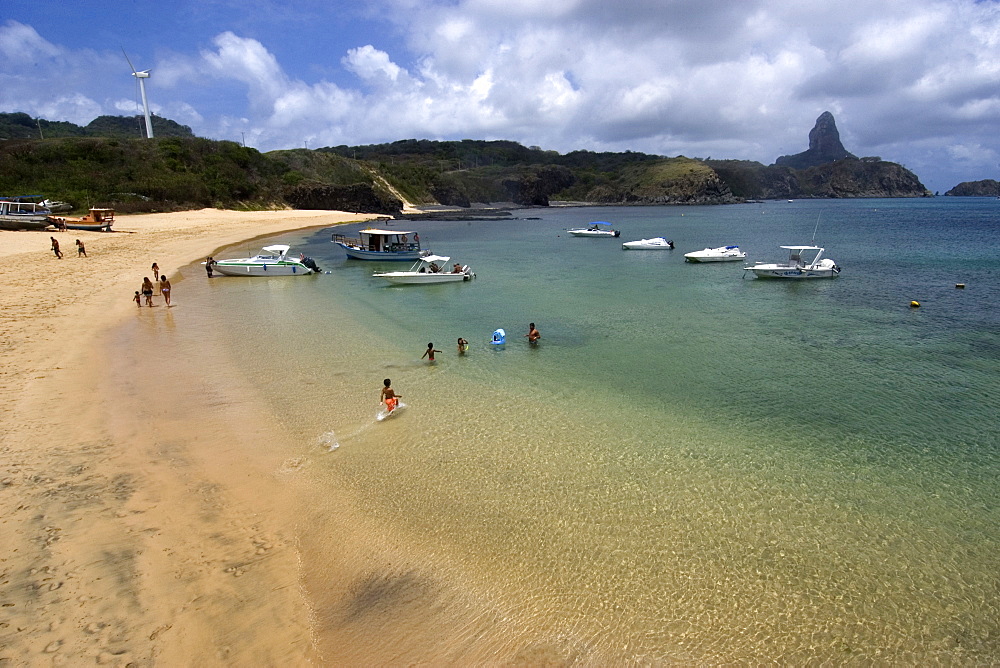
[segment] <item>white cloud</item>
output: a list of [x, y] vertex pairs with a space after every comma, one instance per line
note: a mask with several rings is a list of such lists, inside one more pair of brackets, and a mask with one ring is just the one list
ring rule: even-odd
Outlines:
[[[1000, 10], [997, 3], [968, 0], [877, 0], [849, 5], [781, 0], [622, 0], [368, 0], [364, 12], [394, 22], [395, 31], [341, 35], [342, 48], [289, 49], [300, 36], [277, 29], [291, 19], [245, 31], [221, 24], [200, 39], [210, 47], [180, 52], [168, 38], [156, 52], [149, 93], [154, 108], [192, 126], [196, 133], [230, 139], [243, 133], [261, 149], [329, 143], [373, 143], [408, 138], [506, 138], [563, 152], [581, 148], [755, 159], [769, 164], [779, 155], [804, 151], [813, 121], [824, 110], [833, 111], [849, 151], [941, 170], [959, 147], [981, 147], [979, 165], [990, 163], [989, 151], [1000, 150], [995, 129], [1000, 123]], [[42, 109], [72, 120], [91, 113], [134, 113], [134, 82], [123, 74], [117, 46], [101, 51], [51, 43], [37, 33], [44, 28], [10, 21], [0, 27], [0, 108], [37, 113]], [[312, 61], [294, 60], [307, 50]]]

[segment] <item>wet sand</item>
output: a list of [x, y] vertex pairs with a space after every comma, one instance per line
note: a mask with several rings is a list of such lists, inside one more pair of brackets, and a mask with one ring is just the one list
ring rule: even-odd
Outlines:
[[[0, 473], [0, 665], [78, 664], [123, 665], [289, 665], [315, 661], [312, 612], [301, 587], [296, 539], [280, 516], [293, 505], [262, 448], [240, 448], [240, 457], [214, 438], [243, 429], [248, 443], [261, 442], [273, 425], [255, 408], [253, 397], [210, 399], [220, 405], [210, 420], [193, 423], [183, 409], [186, 402], [204, 409], [206, 388], [173, 372], [170, 357], [179, 351], [136, 351], [114, 338], [123, 319], [136, 317], [132, 296], [154, 261], [173, 283], [174, 303], [183, 306], [184, 284], [173, 276], [178, 268], [236, 242], [291, 230], [361, 220], [373, 216], [323, 211], [238, 212], [205, 211], [120, 217], [113, 232], [0, 232]], [[157, 295], [149, 319], [169, 328], [171, 311]], [[147, 357], [131, 388], [122, 386], [139, 354]], [[49, 249], [49, 236], [58, 238], [65, 258], [57, 259]], [[75, 238], [84, 241], [89, 257], [78, 257]]]

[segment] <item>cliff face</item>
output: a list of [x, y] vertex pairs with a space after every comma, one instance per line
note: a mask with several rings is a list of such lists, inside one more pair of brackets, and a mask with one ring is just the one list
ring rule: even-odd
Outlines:
[[809, 148], [804, 152], [793, 155], [779, 157], [774, 163], [780, 166], [786, 166], [795, 169], [805, 169], [847, 158], [856, 158], [847, 151], [841, 142], [838, 130], [833, 116], [829, 111], [825, 111], [818, 118], [813, 128], [809, 133]]

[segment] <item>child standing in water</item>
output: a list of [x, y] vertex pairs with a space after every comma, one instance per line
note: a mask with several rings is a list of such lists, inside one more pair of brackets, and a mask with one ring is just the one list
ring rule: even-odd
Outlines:
[[387, 378], [383, 380], [384, 386], [381, 390], [380, 401], [385, 405], [387, 412], [392, 412], [398, 406], [399, 400], [403, 397], [400, 395], [396, 395], [391, 386], [391, 380]]
[[467, 340], [461, 337], [460, 336], [457, 340], [458, 355], [464, 355], [467, 350], [469, 345]]
[[434, 354], [442, 351], [433, 348], [433, 343], [428, 343], [427, 348], [421, 358], [427, 357], [429, 362], [433, 362], [435, 359]]

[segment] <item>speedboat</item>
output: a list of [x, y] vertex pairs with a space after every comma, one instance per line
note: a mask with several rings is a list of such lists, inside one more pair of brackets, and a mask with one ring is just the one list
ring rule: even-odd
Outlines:
[[39, 202], [35, 201], [39, 197], [27, 196], [14, 196], [10, 197], [0, 197], [0, 229], [13, 230], [43, 230], [51, 224], [49, 218], [51, 211]]
[[670, 250], [674, 249], [673, 241], [669, 241], [662, 237], [644, 239], [622, 243], [623, 250]]
[[588, 237], [620, 237], [620, 231], [614, 230], [609, 222], [597, 221], [589, 224], [586, 228], [570, 229], [568, 233], [575, 236]]
[[467, 265], [454, 265], [448, 270], [449, 256], [424, 255], [407, 271], [375, 272], [374, 277], [381, 278], [395, 284], [427, 284], [466, 281], [476, 276]]
[[730, 245], [716, 248], [705, 248], [704, 250], [691, 252], [684, 255], [687, 262], [712, 262], [735, 261], [745, 259], [747, 254], [741, 251], [737, 245]]
[[332, 241], [343, 248], [346, 252], [349, 258], [365, 260], [413, 261], [417, 259], [428, 251], [421, 252], [419, 234], [413, 231], [399, 231], [368, 228], [357, 233], [359, 237], [355, 238], [340, 234], [332, 234]]
[[753, 272], [758, 278], [780, 278], [793, 279], [816, 278], [833, 278], [838, 276], [841, 269], [833, 260], [821, 257], [825, 249], [817, 246], [781, 246], [781, 248], [789, 251], [789, 260], [784, 263], [764, 263], [758, 262], [751, 266], [745, 266], [743, 270]]
[[322, 272], [312, 259], [302, 256], [297, 260], [286, 257], [291, 246], [285, 245], [271, 245], [263, 248], [258, 255], [248, 258], [216, 260], [213, 264], [213, 270], [225, 275], [234, 276], [280, 276], [305, 275]]

